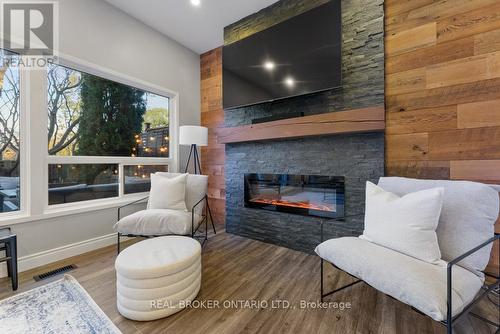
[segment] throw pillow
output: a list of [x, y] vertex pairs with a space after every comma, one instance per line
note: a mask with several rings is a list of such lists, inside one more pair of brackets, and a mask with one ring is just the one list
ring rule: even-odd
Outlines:
[[185, 200], [187, 174], [182, 174], [174, 178], [170, 178], [156, 174], [151, 174], [151, 187], [148, 208], [153, 209], [166, 209], [187, 211]]
[[365, 229], [361, 238], [427, 262], [435, 264], [442, 264], [441, 255], [436, 232], [443, 202], [444, 188], [435, 188], [414, 192], [401, 197], [395, 194], [388, 192], [372, 183], [367, 181], [366, 189]]

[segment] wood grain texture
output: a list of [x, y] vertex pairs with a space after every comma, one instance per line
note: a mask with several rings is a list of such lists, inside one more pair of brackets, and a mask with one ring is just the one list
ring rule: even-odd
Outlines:
[[497, 182], [500, 178], [500, 160], [461, 160], [457, 161], [450, 161], [450, 178], [458, 180], [470, 180], [484, 182]]
[[385, 95], [395, 95], [407, 93], [421, 90], [426, 88], [427, 84], [427, 80], [426, 71], [423, 67], [411, 70], [394, 73], [386, 73], [386, 86]]
[[437, 38], [437, 25], [435, 21], [427, 24], [410, 28], [411, 29], [393, 33], [386, 37], [386, 53], [393, 55], [436, 44]]
[[386, 176], [402, 176], [420, 179], [444, 179], [446, 180], [450, 178], [450, 161], [427, 161], [405, 160], [391, 160], [386, 162]]
[[390, 135], [395, 134], [423, 133], [444, 130], [457, 129], [457, 106], [455, 105], [441, 107], [411, 110], [403, 112], [394, 112], [386, 114], [386, 134]]
[[386, 138], [386, 160], [391, 162], [401, 160], [405, 161], [412, 160], [426, 160], [429, 152], [429, 133], [409, 133], [411, 134], [387, 135]]
[[[485, 6], [490, 1], [479, 1], [473, 0], [474, 10], [469, 11], [465, 10], [455, 15], [447, 16], [443, 19], [439, 18], [437, 22], [437, 40], [440, 42], [471, 36], [500, 28], [500, 2], [493, 0], [493, 5]], [[454, 3], [454, 1], [450, 1], [450, 3]]]
[[458, 128], [468, 128], [493, 127], [500, 126], [500, 100], [494, 100], [490, 101], [484, 101], [458, 105], [457, 114], [457, 122]]
[[388, 21], [398, 16], [398, 14], [411, 12], [411, 10], [421, 8], [434, 2], [434, 0], [385, 0], [385, 4], [386, 8], [385, 9], [386, 20]]
[[231, 143], [264, 140], [294, 138], [312, 136], [352, 133], [374, 132], [383, 131], [385, 128], [384, 106], [342, 111], [281, 120], [237, 127], [220, 129], [218, 140], [219, 143]]
[[429, 144], [428, 159], [433, 160], [445, 159], [454, 160], [473, 160], [500, 159], [500, 127], [485, 127], [483, 128], [463, 129], [433, 132], [428, 134], [429, 140]]
[[500, 77], [500, 52], [495, 52], [482, 55], [469, 57], [440, 64], [436, 64], [428, 67], [425, 72], [426, 84], [429, 89], [447, 86], [462, 84], [496, 78]]
[[500, 78], [495, 79], [483, 80], [469, 83], [431, 89], [427, 89], [411, 93], [390, 96], [386, 96], [387, 112], [393, 112], [417, 109], [440, 107], [448, 105], [478, 102], [488, 100], [500, 99]]
[[[386, 56], [386, 175], [436, 179], [458, 179], [500, 184], [500, 2], [496, 0], [412, 0], [408, 1], [386, 0], [385, 5], [386, 20], [385, 24], [387, 48]], [[491, 259], [489, 270], [498, 270], [499, 264]], [[498, 244], [494, 250], [498, 253]]]
[[[405, 166], [413, 166], [410, 162], [472, 160], [500, 160], [499, 132], [500, 128], [500, 80], [499, 43], [500, 29], [497, 25], [500, 13], [499, 1], [485, 0], [423, 1], [386, 1], [386, 40], [389, 45], [399, 36], [412, 36], [410, 40], [386, 50], [387, 148], [386, 162], [388, 171], [404, 171], [409, 175], [420, 174], [421, 165], [414, 165], [417, 171], [413, 172]], [[434, 44], [428, 45], [433, 39], [430, 35], [434, 23], [436, 27]], [[442, 166], [438, 175], [451, 174], [442, 172], [448, 167]], [[490, 174], [482, 178], [490, 179]]]
[[209, 176], [208, 194], [211, 208], [214, 219], [219, 225], [223, 225], [225, 221], [225, 183], [220, 180], [224, 180], [224, 146], [217, 142], [218, 131], [224, 124], [224, 113], [222, 107], [222, 47], [208, 52], [200, 56], [201, 69], [201, 125], [209, 128], [209, 135], [208, 146], [201, 148], [201, 160], [203, 173]]
[[480, 34], [474, 36], [474, 54], [478, 55], [491, 52], [500, 51], [500, 29], [490, 31]]
[[[403, 31], [425, 24], [435, 22], [439, 22], [448, 17], [454, 16], [469, 12], [481, 7], [491, 6], [497, 3], [497, 0], [454, 0], [450, 1], [443, 0], [424, 2], [422, 2], [419, 6], [418, 1], [410, 1], [415, 3], [411, 8], [407, 6], [405, 11], [403, 11], [396, 15], [388, 15], [387, 24], [387, 31], [390, 32]], [[389, 7], [393, 5], [390, 3]]]
[[385, 62], [387, 74], [415, 69], [419, 69], [423, 70], [426, 66], [464, 58], [479, 54], [482, 50], [489, 52], [495, 48], [490, 48], [492, 36], [485, 36], [480, 40], [476, 40], [472, 37], [470, 37], [421, 48], [415, 50], [410, 53], [395, 55], [387, 53]]
[[[56, 276], [45, 281], [35, 282], [33, 276], [64, 265], [74, 264], [78, 267], [69, 274], [74, 276], [102, 310], [124, 334], [146, 334], [181, 333], [203, 334], [238, 333], [252, 334], [257, 333], [309, 333], [412, 334], [417, 333], [440, 334], [445, 332], [442, 325], [413, 310], [407, 305], [379, 292], [365, 284], [358, 284], [341, 292], [337, 295], [324, 300], [331, 302], [351, 302], [351, 308], [342, 310], [335, 308], [300, 308], [301, 302], [319, 302], [320, 264], [319, 257], [272, 245], [220, 232], [215, 236], [210, 236], [202, 252], [202, 280], [201, 289], [196, 299], [206, 305], [209, 300], [219, 301], [220, 308], [197, 307], [189, 308], [166, 318], [147, 322], [137, 322], [126, 319], [119, 314], [116, 305], [116, 273], [114, 267], [116, 249], [112, 246], [22, 273], [18, 293], [46, 284], [62, 277]], [[471, 316], [467, 315], [454, 326], [454, 334], [488, 334], [494, 332], [491, 327]], [[352, 281], [349, 276], [326, 264], [324, 276], [326, 290], [339, 287]], [[268, 301], [268, 308], [234, 307], [223, 307], [224, 302], [252, 301]], [[496, 319], [498, 311], [485, 299], [474, 310], [492, 319]], [[0, 283], [0, 299], [13, 295], [8, 278], [1, 278]], [[290, 304], [289, 308], [270, 308], [273, 300], [287, 300]]]

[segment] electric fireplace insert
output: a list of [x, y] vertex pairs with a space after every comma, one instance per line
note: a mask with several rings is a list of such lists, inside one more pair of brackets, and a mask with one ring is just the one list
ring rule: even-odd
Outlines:
[[245, 175], [244, 185], [245, 207], [257, 208], [288, 213], [329, 218], [340, 218], [344, 217], [345, 184], [345, 177], [317, 175], [262, 174], [251, 173]]

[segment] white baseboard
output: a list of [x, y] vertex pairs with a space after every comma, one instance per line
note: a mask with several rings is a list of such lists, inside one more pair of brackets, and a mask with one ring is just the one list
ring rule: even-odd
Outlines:
[[[117, 241], [117, 233], [101, 236], [75, 243], [66, 245], [52, 249], [29, 255], [18, 258], [18, 272], [21, 272], [52, 263], [61, 260], [75, 256], [101, 248], [115, 244]], [[7, 273], [6, 264], [0, 266], [0, 277], [6, 277]], [[122, 240], [124, 241], [128, 238], [124, 238]]]

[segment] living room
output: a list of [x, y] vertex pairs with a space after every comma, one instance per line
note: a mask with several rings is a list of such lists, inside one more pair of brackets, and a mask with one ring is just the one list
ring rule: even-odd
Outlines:
[[500, 193], [500, 4], [495, 0], [297, 0], [207, 1], [60, 0], [35, 2], [2, 1], [0, 92], [0, 204], [0, 333], [138, 333], [189, 332], [310, 333], [499, 333]]

